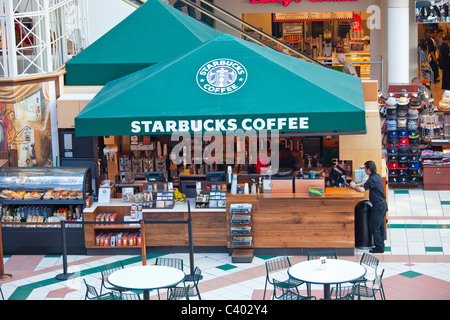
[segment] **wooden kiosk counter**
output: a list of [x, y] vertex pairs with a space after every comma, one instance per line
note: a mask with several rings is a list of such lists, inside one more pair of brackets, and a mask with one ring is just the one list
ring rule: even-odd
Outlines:
[[[312, 196], [297, 193], [227, 194], [227, 208], [195, 208], [195, 199], [189, 199], [191, 210], [193, 237], [193, 244], [196, 252], [218, 252], [226, 250], [234, 254], [244, 250], [260, 254], [303, 254], [305, 249], [314, 248], [336, 249], [341, 254], [352, 255], [355, 244], [354, 214], [356, 204], [364, 199], [364, 194], [349, 188], [326, 188], [323, 196]], [[162, 250], [172, 252], [179, 250], [186, 251], [188, 244], [188, 229], [186, 224], [145, 224], [145, 244], [150, 252]], [[140, 234], [140, 224], [137, 220], [135, 225], [125, 224], [85, 224], [85, 238], [87, 250], [94, 249], [118, 249], [117, 243], [112, 247], [110, 242], [105, 245], [99, 245], [99, 236], [107, 234]], [[110, 204], [94, 203], [91, 207], [84, 210], [84, 221], [95, 221], [97, 215], [104, 213], [116, 213], [115, 222], [124, 221], [130, 214], [131, 203], [112, 198]], [[142, 215], [143, 221], [179, 221], [188, 219], [188, 208], [186, 203], [176, 203], [172, 209], [143, 209]], [[252, 208], [249, 221], [236, 224], [232, 221], [232, 215], [229, 211], [230, 204], [251, 204]], [[127, 244], [127, 248], [140, 248], [136, 243]], [[246, 233], [235, 233], [236, 229], [246, 229]], [[236, 236], [245, 242], [236, 241]]]

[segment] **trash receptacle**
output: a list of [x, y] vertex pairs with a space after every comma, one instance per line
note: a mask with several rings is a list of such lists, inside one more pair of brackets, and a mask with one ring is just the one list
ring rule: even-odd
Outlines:
[[360, 249], [370, 249], [372, 246], [372, 237], [369, 230], [369, 216], [371, 212], [372, 206], [372, 202], [365, 200], [358, 203], [355, 208], [355, 246]]

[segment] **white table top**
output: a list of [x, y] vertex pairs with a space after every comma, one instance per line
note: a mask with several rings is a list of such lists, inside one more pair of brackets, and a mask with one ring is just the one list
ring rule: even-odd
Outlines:
[[128, 267], [114, 272], [108, 276], [108, 282], [114, 286], [127, 289], [136, 290], [147, 290], [170, 287], [175, 285], [184, 280], [185, 276], [184, 272], [176, 268], [164, 266], [158, 266], [153, 265], [149, 266], [142, 266]]
[[327, 259], [326, 264], [326, 270], [321, 269], [320, 263], [320, 259], [315, 259], [302, 262], [294, 265], [288, 269], [288, 274], [293, 277], [302, 281], [318, 284], [334, 284], [348, 282], [359, 278], [365, 275], [366, 269], [358, 263], [339, 259]]

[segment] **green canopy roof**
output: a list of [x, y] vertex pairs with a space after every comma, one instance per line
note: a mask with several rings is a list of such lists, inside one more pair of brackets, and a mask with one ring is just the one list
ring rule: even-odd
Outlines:
[[364, 100], [361, 79], [321, 66], [313, 64], [226, 34], [223, 34], [186, 53], [108, 83], [75, 118], [76, 136], [138, 135], [207, 132], [229, 132], [239, 129], [246, 130], [277, 130], [281, 132], [320, 133], [334, 134], [347, 133], [364, 133], [366, 129]]
[[107, 82], [118, 78], [152, 65], [169, 57], [176, 56], [205, 42], [219, 35], [219, 32], [182, 12], [158, 0], [148, 0], [120, 23], [92, 44], [66, 63], [66, 85], [103, 85]]

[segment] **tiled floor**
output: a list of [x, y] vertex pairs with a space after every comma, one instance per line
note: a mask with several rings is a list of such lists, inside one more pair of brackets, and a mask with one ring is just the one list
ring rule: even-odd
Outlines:
[[[387, 299], [392, 300], [450, 300], [450, 191], [426, 191], [418, 189], [398, 189], [389, 191], [389, 218], [385, 253], [376, 255], [380, 260], [380, 266], [385, 269], [383, 283]], [[141, 265], [140, 256], [68, 256], [69, 272], [75, 272], [75, 278], [65, 281], [58, 280], [54, 277], [63, 272], [61, 256], [26, 256], [15, 255], [4, 257], [5, 272], [13, 275], [12, 279], [0, 282], [6, 300], [84, 300], [85, 289], [83, 279], [99, 288], [100, 278], [99, 266], [117, 260], [122, 260], [125, 266]], [[195, 253], [195, 264], [202, 270], [203, 278], [200, 283], [200, 289], [203, 300], [260, 300], [263, 296], [265, 280], [265, 261], [274, 257], [256, 256], [251, 263], [233, 264], [229, 255], [222, 253], [200, 254]], [[189, 274], [189, 254], [167, 254], [168, 257], [180, 257], [184, 260], [185, 270]], [[355, 249], [355, 255], [341, 258], [358, 262], [365, 250]], [[322, 286], [312, 285], [313, 294], [318, 298], [322, 298]], [[295, 263], [306, 260], [305, 256], [292, 256], [290, 262]], [[147, 254], [147, 264], [153, 264], [158, 255]], [[151, 293], [151, 299], [157, 299], [157, 293]], [[269, 298], [270, 290], [265, 298]]]

